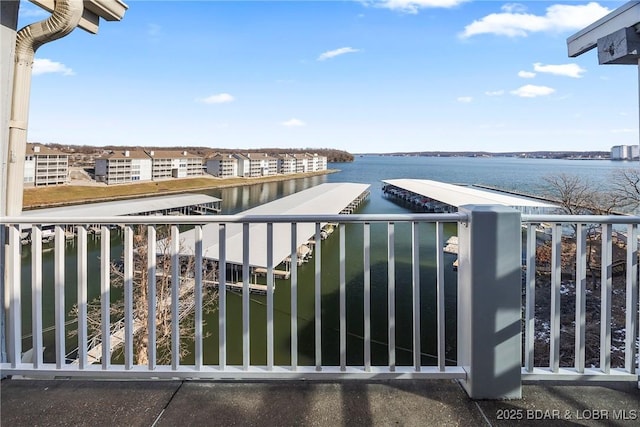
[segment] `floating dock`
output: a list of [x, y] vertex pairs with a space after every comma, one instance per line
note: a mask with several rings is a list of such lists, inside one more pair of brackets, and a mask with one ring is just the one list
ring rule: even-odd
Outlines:
[[450, 184], [437, 181], [414, 179], [394, 179], [390, 180], [383, 180], [383, 192], [387, 196], [404, 201], [419, 209], [429, 212], [441, 213], [446, 212], [455, 212], [462, 205], [500, 205], [512, 207], [526, 214], [548, 213], [558, 208], [556, 205], [539, 200], [502, 193], [495, 191], [482, 190], [468, 186]]
[[[352, 183], [325, 183], [242, 212], [238, 215], [252, 216], [257, 215], [326, 215], [352, 213], [369, 195], [369, 185]], [[252, 275], [265, 272], [267, 267], [267, 224], [249, 224], [249, 265], [252, 270]], [[239, 273], [238, 269], [243, 265], [243, 224], [229, 223], [226, 227], [226, 264], [236, 267], [231, 277], [227, 276], [229, 282], [234, 282]], [[291, 257], [291, 225], [287, 223], [273, 223], [273, 268], [285, 261]], [[219, 231], [217, 223], [203, 226], [203, 257], [215, 261], [219, 260]], [[297, 223], [296, 245], [299, 254], [303, 253], [307, 254], [307, 250], [302, 249], [315, 234], [315, 223]], [[194, 231], [190, 230], [180, 234], [183, 255], [193, 254], [195, 246]], [[275, 271], [273, 275], [285, 277], [287, 272]], [[320, 224], [324, 227], [328, 224]]]

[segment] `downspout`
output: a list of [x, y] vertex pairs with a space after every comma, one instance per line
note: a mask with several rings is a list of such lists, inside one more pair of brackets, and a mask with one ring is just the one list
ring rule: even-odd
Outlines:
[[22, 211], [23, 197], [24, 165], [26, 150], [31, 74], [36, 50], [41, 46], [51, 41], [64, 37], [76, 28], [82, 16], [84, 7], [82, 0], [56, 0], [54, 11], [50, 17], [42, 21], [31, 24], [21, 29], [17, 34], [11, 115], [9, 126], [9, 138], [7, 176], [7, 190], [5, 202], [7, 216], [19, 215]]
[[[10, 112], [7, 159], [6, 195], [3, 194], [4, 214], [8, 216], [16, 216], [21, 214], [23, 202], [24, 167], [26, 149], [31, 77], [35, 53], [40, 46], [69, 34], [79, 24], [84, 8], [82, 0], [55, 0], [55, 7], [51, 16], [45, 20], [28, 25], [19, 31], [16, 36], [15, 60]], [[14, 318], [19, 323], [20, 309], [16, 307], [17, 313], [10, 313], [9, 306], [12, 298], [11, 291], [20, 281], [20, 273], [12, 268], [13, 257], [20, 256], [17, 248], [4, 248], [3, 284], [4, 305], [2, 314], [4, 319]], [[6, 349], [11, 362], [17, 363], [20, 349], [12, 340], [19, 340], [21, 337], [12, 337], [11, 331], [7, 331]], [[11, 328], [8, 321], [4, 328]]]

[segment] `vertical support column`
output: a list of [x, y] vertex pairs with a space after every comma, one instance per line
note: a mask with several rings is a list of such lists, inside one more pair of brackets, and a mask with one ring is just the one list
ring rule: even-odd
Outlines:
[[[18, 19], [19, 1], [0, 1], [0, 9], [0, 128], [0, 198], [4, 198], [7, 192], [7, 167], [8, 159], [10, 110], [13, 88], [13, 77], [17, 23]], [[10, 263], [8, 260], [9, 252], [7, 235], [9, 228], [0, 224], [0, 297], [2, 301], [0, 305], [0, 362], [7, 362], [7, 356], [6, 330], [5, 317], [10, 314], [8, 308], [9, 302], [8, 294], [10, 285], [9, 272]], [[7, 216], [7, 208], [3, 200], [0, 204], [0, 217]]]
[[520, 212], [504, 206], [466, 205], [458, 210], [468, 216], [468, 221], [458, 225], [459, 247], [458, 293], [458, 363], [468, 374], [462, 385], [470, 397], [476, 399], [521, 399], [521, 372], [522, 360], [521, 315], [522, 276], [521, 265], [521, 229]]

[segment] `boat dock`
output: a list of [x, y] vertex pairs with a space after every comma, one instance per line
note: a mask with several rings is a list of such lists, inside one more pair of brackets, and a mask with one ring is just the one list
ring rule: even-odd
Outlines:
[[[66, 216], [71, 217], [87, 217], [89, 233], [100, 233], [100, 227], [92, 225], [90, 221], [90, 217], [101, 216], [152, 215], [210, 215], [220, 213], [222, 199], [202, 194], [183, 194], [178, 195], [151, 197], [141, 197], [132, 199], [109, 202], [90, 203], [60, 207], [30, 210], [22, 213], [23, 216], [52, 217]], [[30, 227], [24, 224], [21, 238], [24, 244], [30, 243]], [[53, 240], [53, 231], [44, 226], [43, 231], [44, 241]], [[67, 229], [64, 234], [68, 240], [74, 239], [75, 235], [72, 229]]]
[[383, 192], [386, 196], [409, 204], [416, 209], [435, 213], [456, 212], [460, 206], [473, 204], [478, 205], [500, 205], [507, 206], [517, 209], [526, 214], [539, 214], [550, 213], [558, 207], [551, 203], [526, 197], [511, 195], [494, 191], [484, 190], [464, 185], [457, 185], [430, 180], [410, 179], [393, 179], [391, 180], [383, 180]]
[[[325, 215], [351, 213], [369, 196], [369, 185], [353, 183], [325, 183], [273, 201], [242, 212], [238, 215], [252, 216], [257, 215]], [[287, 261], [291, 256], [291, 224], [273, 223], [273, 264], [275, 277], [286, 279], [289, 274]], [[249, 264], [253, 278], [259, 274], [267, 274], [267, 224], [249, 224]], [[239, 279], [243, 263], [243, 224], [228, 223], [226, 227], [226, 262], [231, 271], [231, 283]], [[203, 258], [218, 261], [220, 243], [217, 223], [203, 226]], [[313, 244], [309, 241], [315, 236], [315, 223], [298, 223], [296, 237], [297, 253], [306, 259], [311, 255]], [[194, 254], [195, 242], [194, 230], [181, 233], [182, 255]], [[320, 224], [323, 228], [323, 238], [332, 232], [336, 224]], [[286, 270], [276, 270], [275, 267], [284, 263]]]
[[215, 214], [220, 213], [222, 199], [202, 194], [182, 194], [168, 196], [144, 197], [108, 202], [88, 203], [51, 208], [29, 210], [22, 213], [23, 216], [60, 216], [81, 217], [104, 216], [143, 215], [172, 215], [181, 214], [185, 215], [204, 214]]

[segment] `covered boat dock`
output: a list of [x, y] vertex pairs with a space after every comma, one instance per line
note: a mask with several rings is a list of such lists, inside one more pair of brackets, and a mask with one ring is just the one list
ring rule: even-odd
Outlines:
[[23, 212], [22, 216], [67, 216], [76, 217], [136, 215], [171, 215], [182, 214], [186, 215], [201, 214], [215, 214], [220, 212], [222, 199], [202, 194], [180, 194], [176, 195], [149, 197], [145, 197], [107, 202], [89, 203], [50, 208], [30, 210]]
[[[369, 193], [369, 185], [353, 183], [325, 183], [273, 201], [242, 212], [238, 215], [252, 216], [257, 215], [318, 215], [347, 214], [353, 212], [361, 202], [365, 200]], [[231, 282], [237, 281], [240, 277], [241, 268], [243, 264], [243, 224], [229, 222], [226, 226], [226, 262], [232, 269], [227, 279]], [[263, 223], [249, 224], [248, 260], [253, 274], [264, 272], [267, 267], [267, 225]], [[279, 265], [291, 256], [291, 224], [273, 223], [273, 266]], [[203, 258], [215, 261], [219, 259], [220, 246], [218, 224], [212, 224], [203, 226]], [[306, 251], [301, 250], [315, 234], [315, 223], [297, 223], [296, 244], [299, 254]], [[181, 233], [181, 254], [194, 254], [195, 242], [194, 230]], [[283, 272], [274, 271], [274, 276], [287, 277]]]
[[[147, 197], [106, 202], [90, 203], [24, 211], [22, 215], [26, 217], [32, 216], [37, 217], [86, 217], [90, 232], [98, 231], [99, 227], [91, 227], [91, 217], [104, 216], [149, 215], [201, 215], [218, 214], [221, 209], [221, 199], [203, 194], [182, 194], [169, 196]], [[30, 226], [24, 225], [22, 238], [24, 243], [28, 243]], [[52, 238], [54, 232], [45, 228], [42, 233], [45, 241]], [[69, 231], [67, 234], [68, 238], [72, 238], [74, 234]]]
[[502, 205], [512, 207], [526, 214], [548, 213], [558, 208], [556, 205], [544, 201], [493, 191], [477, 189], [470, 186], [457, 185], [432, 180], [412, 179], [392, 179], [383, 181], [383, 190], [384, 194], [395, 199], [399, 199], [428, 212], [455, 212], [460, 206], [472, 204], [479, 205]]

